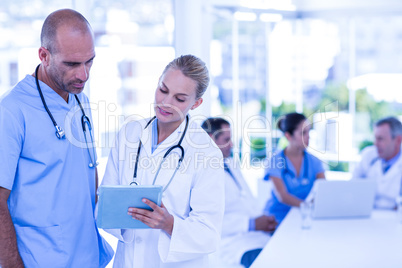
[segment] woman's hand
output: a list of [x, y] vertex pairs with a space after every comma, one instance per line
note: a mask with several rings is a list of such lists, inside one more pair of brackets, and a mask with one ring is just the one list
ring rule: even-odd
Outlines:
[[166, 208], [162, 202], [160, 207], [153, 202], [149, 200], [144, 198], [142, 201], [153, 209], [152, 211], [145, 209], [136, 208], [130, 207], [128, 210], [128, 214], [134, 219], [136, 219], [142, 222], [151, 228], [156, 229], [160, 229], [164, 230], [167, 234], [171, 235], [173, 229], [174, 217], [168, 212]]

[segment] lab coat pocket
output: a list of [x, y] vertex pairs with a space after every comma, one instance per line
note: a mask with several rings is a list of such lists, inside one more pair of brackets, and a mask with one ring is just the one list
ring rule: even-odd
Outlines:
[[18, 247], [22, 258], [26, 267], [66, 267], [68, 258], [67, 254], [63, 248], [63, 234], [60, 226], [41, 227], [31, 226], [23, 226], [15, 225], [15, 231], [16, 229]]

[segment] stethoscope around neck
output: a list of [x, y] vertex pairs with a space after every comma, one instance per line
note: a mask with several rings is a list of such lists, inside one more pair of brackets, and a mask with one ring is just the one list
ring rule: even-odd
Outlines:
[[[184, 149], [181, 144], [183, 140], [187, 130], [188, 129], [189, 119], [188, 114], [186, 117], [186, 123], [185, 128], [181, 137], [178, 143], [175, 145], [169, 148], [164, 155], [155, 175], [153, 181], [152, 185], [154, 185], [161, 169], [162, 165], [167, 158], [167, 157], [173, 150], [178, 149], [180, 150], [181, 154], [180, 158], [179, 159], [174, 172], [168, 182], [165, 186], [162, 191], [164, 192], [168, 187], [172, 181], [182, 162], [184, 158], [184, 153], [185, 155]], [[138, 185], [138, 182], [136, 182], [138, 166], [140, 152], [141, 150], [142, 142], [140, 141], [138, 146], [135, 165], [134, 169], [133, 180], [130, 184], [131, 185]], [[157, 117], [155, 115], [154, 117], [150, 119], [144, 128], [145, 129], [149, 126], [152, 121]]]
[[231, 177], [239, 192], [241, 197], [246, 197], [247, 195], [246, 191], [242, 186], [240, 182], [233, 173], [230, 168], [228, 162], [225, 162], [226, 161], [228, 160], [224, 159], [224, 163], [223, 162], [224, 167], [224, 171]]
[[[86, 130], [88, 126], [88, 131], [90, 136], [91, 142], [92, 145], [93, 143], [93, 139], [91, 131], [92, 131], [91, 123], [89, 118], [85, 113], [80, 101], [76, 94], [74, 94], [74, 96], [77, 102], [78, 103], [82, 113], [81, 122], [88, 153], [90, 159], [90, 163], [87, 165], [91, 168], [95, 168], [98, 164], [96, 160], [96, 155], [94, 146], [92, 146], [93, 159], [90, 152], [89, 146], [86, 135]], [[52, 122], [56, 130], [56, 137], [61, 140], [65, 138], [65, 133], [63, 129], [59, 126], [58, 125], [48, 107], [44, 98], [39, 82], [38, 75], [38, 71], [40, 66], [39, 64], [36, 68], [35, 73], [35, 78], [36, 84], [42, 103]]]
[[[303, 175], [300, 183], [302, 184], [300, 185], [306, 185], [309, 183], [307, 171], [308, 167], [306, 153], [304, 150], [303, 155], [304, 153], [303, 160]], [[287, 159], [285, 154], [285, 150], [283, 150], [282, 153], [281, 153], [284, 160], [284, 168], [282, 171], [282, 177], [284, 180], [286, 173], [290, 174], [291, 172], [289, 168], [288, 169]], [[298, 180], [297, 175], [296, 173], [292, 179], [293, 183], [298, 183]]]

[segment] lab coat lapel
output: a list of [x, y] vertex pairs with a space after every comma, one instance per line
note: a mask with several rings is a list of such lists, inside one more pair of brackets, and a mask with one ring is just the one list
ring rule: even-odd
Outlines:
[[[152, 123], [145, 128], [145, 125], [144, 125], [140, 138], [142, 144], [141, 153], [141, 154], [145, 153], [146, 155], [146, 156], [150, 157], [152, 154], [151, 148], [152, 144]], [[148, 123], [150, 119], [145, 122]]]
[[368, 177], [374, 178], [378, 178], [383, 176], [381, 162], [381, 160], [379, 159], [375, 161], [375, 162], [370, 169], [368, 173]]
[[402, 168], [402, 155], [400, 156], [399, 156], [398, 160], [392, 165], [386, 173], [387, 175], [388, 173], [393, 175], [394, 176], [398, 174], [401, 174]]
[[401, 166], [402, 158], [395, 162], [391, 167], [384, 175], [382, 171], [381, 161], [379, 158], [369, 171], [369, 177], [375, 179], [377, 184], [376, 191], [376, 195], [375, 206], [378, 208], [392, 208], [393, 204], [393, 199], [400, 193], [401, 183]]
[[400, 192], [401, 183], [402, 165], [402, 157], [400, 156], [399, 158], [390, 168], [383, 176], [384, 176], [383, 180], [388, 183], [388, 187], [387, 191], [389, 192], [393, 192], [395, 196], [399, 194]]
[[[164, 154], [167, 150], [178, 143], [182, 135], [185, 128], [186, 123], [186, 119], [183, 120], [183, 121], [175, 131], [158, 146], [152, 155], [155, 156], [156, 156], [162, 153]], [[151, 144], [150, 142], [149, 149], [151, 149]], [[184, 137], [182, 144], [183, 144], [185, 139]], [[151, 134], [150, 137], [151, 139]]]

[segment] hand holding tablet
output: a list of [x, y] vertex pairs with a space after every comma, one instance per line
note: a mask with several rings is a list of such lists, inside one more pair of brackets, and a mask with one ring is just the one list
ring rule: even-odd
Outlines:
[[99, 198], [98, 209], [97, 224], [99, 228], [108, 229], [127, 229], [150, 228], [145, 224], [138, 220], [132, 218], [128, 213], [128, 208], [132, 207], [153, 210], [141, 200], [144, 198], [148, 199], [159, 206], [161, 205], [162, 193], [162, 186], [155, 185], [143, 186], [103, 185], [99, 187]]

